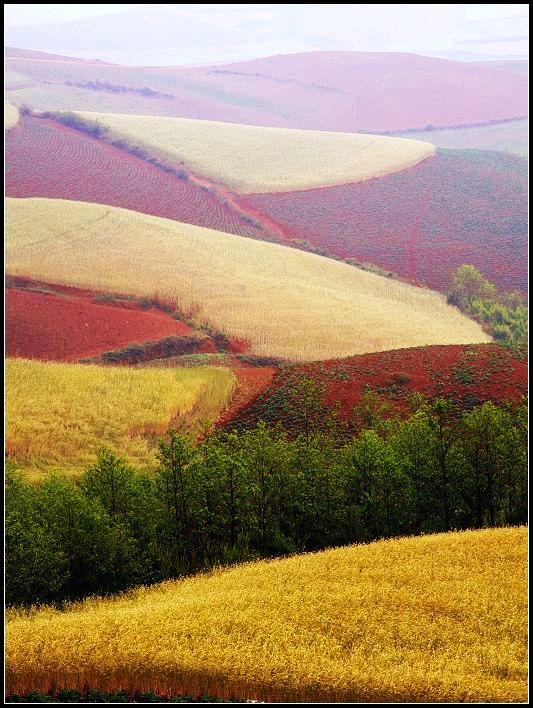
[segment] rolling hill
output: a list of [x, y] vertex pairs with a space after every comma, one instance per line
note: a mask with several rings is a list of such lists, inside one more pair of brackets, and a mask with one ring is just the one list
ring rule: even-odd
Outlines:
[[496, 152], [439, 150], [436, 155], [409, 170], [363, 183], [296, 192], [249, 195], [242, 202], [244, 207], [269, 217], [280, 229], [287, 240], [304, 240], [312, 247], [323, 249], [331, 255], [370, 263], [444, 292], [448, 289], [453, 272], [462, 264], [472, 264], [500, 288], [527, 291], [527, 162], [519, 157]]
[[245, 215], [225, 194], [219, 194], [213, 189], [207, 190], [189, 178], [183, 171], [182, 178], [159, 169], [145, 160], [52, 120], [23, 117], [18, 130], [7, 133], [5, 144], [6, 168], [6, 195], [13, 197], [47, 197], [107, 204], [210, 228], [251, 237], [268, 237], [270, 234]]
[[[40, 110], [83, 110], [176, 116], [264, 126], [347, 132], [367, 131], [374, 132], [459, 126], [522, 117], [528, 115], [527, 76], [477, 64], [399, 53], [325, 51], [278, 55], [245, 62], [199, 67], [131, 67], [77, 59], [45, 58], [35, 53], [8, 50], [7, 69], [30, 76], [37, 85], [10, 91], [10, 99], [17, 105], [25, 102]], [[144, 88], [167, 95], [146, 97], [137, 92]], [[111, 84], [114, 90], [94, 90], [94, 82]], [[119, 92], [116, 87], [130, 87], [130, 93]]]
[[229, 370], [209, 367], [190, 369], [137, 369], [36, 361], [14, 358], [7, 360], [6, 433], [6, 455], [33, 478], [38, 478], [43, 471], [55, 469], [76, 473], [95, 460], [97, 448], [104, 444], [115, 448], [131, 462], [143, 466], [154, 461], [153, 438], [165, 432], [170, 425], [182, 430], [191, 430], [203, 418], [216, 418], [224, 407], [234, 387], [235, 379]]
[[489, 341], [478, 325], [447, 304], [441, 295], [384, 278], [340, 262], [271, 243], [267, 243], [106, 206], [59, 200], [33, 199], [8, 199], [8, 220], [6, 254], [8, 273], [60, 284], [169, 300], [183, 313], [250, 344], [251, 353], [304, 360], [328, 358], [408, 346], [451, 343], [469, 343]]
[[123, 137], [135, 144], [147, 147], [153, 155], [161, 156], [242, 193], [255, 192], [301, 190], [306, 188], [359, 182], [400, 171], [419, 163], [434, 153], [434, 147], [426, 142], [379, 136], [270, 128], [175, 118], [107, 114], [81, 113], [86, 119], [98, 121], [118, 137]]
[[[291, 387], [304, 376], [324, 385], [324, 399], [325, 413], [338, 403], [340, 420], [349, 421], [353, 419], [353, 407], [361, 402], [365, 391], [374, 391], [390, 408], [390, 414], [409, 410], [410, 397], [417, 391], [431, 401], [441, 397], [453, 401], [459, 411], [469, 409], [486, 401], [501, 403], [508, 401], [519, 402], [527, 393], [527, 357], [499, 344], [492, 343], [473, 345], [449, 345], [401, 349], [327, 361], [287, 366], [277, 370], [273, 379], [254, 399], [238, 410], [232, 419], [225, 415], [222, 424], [229, 429], [245, 429], [254, 427], [260, 420], [281, 424], [290, 431], [294, 427], [286, 406]], [[347, 430], [353, 433], [353, 424]]]
[[382, 541], [278, 560], [257, 562], [136, 591], [110, 599], [92, 598], [63, 610], [48, 608], [9, 613], [6, 634], [6, 686], [8, 694], [89, 687], [101, 690], [152, 691], [165, 696], [183, 694], [278, 702], [527, 702], [527, 528], [515, 527], [424, 536]]

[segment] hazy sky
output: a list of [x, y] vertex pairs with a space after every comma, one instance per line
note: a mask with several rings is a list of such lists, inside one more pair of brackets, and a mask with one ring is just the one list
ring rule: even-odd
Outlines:
[[[302, 50], [299, 43], [320, 38], [323, 44], [316, 47], [346, 49], [364, 51], [406, 51], [437, 56], [455, 53], [509, 55], [527, 55], [528, 4], [429, 4], [424, 5], [404, 4], [354, 4], [350, 5], [302, 4], [297, 5], [239, 4], [213, 5], [169, 4], [161, 7], [213, 24], [217, 27], [225, 26], [242, 31], [245, 38], [248, 27], [261, 22], [266, 29], [270, 27], [283, 41], [285, 33], [288, 40], [287, 49], [291, 51]], [[143, 4], [87, 4], [69, 5], [5, 4], [6, 27], [64, 21], [120, 12], [130, 8], [142, 8]], [[323, 42], [329, 42], [333, 45], [329, 47]], [[152, 10], [159, 6], [151, 5]]]

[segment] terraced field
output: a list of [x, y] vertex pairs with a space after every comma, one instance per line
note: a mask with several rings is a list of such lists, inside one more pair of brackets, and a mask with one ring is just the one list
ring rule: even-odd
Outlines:
[[515, 156], [488, 152], [439, 150], [437, 155], [408, 170], [364, 183], [282, 194], [278, 193], [250, 195], [242, 200], [245, 207], [267, 215], [280, 226], [286, 238], [302, 239], [339, 257], [372, 263], [438, 290], [447, 291], [453, 273], [461, 264], [472, 264], [500, 288], [527, 291], [527, 162]]
[[7, 199], [8, 221], [6, 249], [7, 273], [49, 282], [172, 301], [184, 314], [249, 344], [251, 353], [304, 360], [328, 358], [401, 347], [441, 343], [469, 343], [489, 341], [478, 325], [447, 304], [441, 295], [381, 277], [339, 262], [290, 248], [101, 205], [41, 199]]
[[229, 370], [208, 367], [191, 369], [135, 369], [36, 361], [15, 358], [7, 360], [6, 377], [7, 383], [6, 410], [7, 417], [6, 438], [6, 454], [33, 478], [38, 478], [44, 470], [59, 469], [75, 474], [95, 460], [97, 448], [104, 444], [112, 447], [141, 467], [154, 461], [153, 435], [164, 433], [171, 423], [175, 428], [190, 429], [203, 418], [216, 419], [231, 394], [236, 379]]
[[506, 401], [518, 401], [528, 393], [528, 374], [527, 357], [500, 345], [492, 344], [435, 346], [419, 348], [408, 348], [347, 358], [286, 367], [277, 371], [270, 385], [264, 389], [252, 403], [241, 408], [232, 419], [222, 421], [229, 429], [254, 427], [259, 420], [282, 424], [290, 429], [292, 424], [286, 406], [290, 387], [303, 376], [323, 383], [325, 388], [325, 404], [328, 408], [338, 403], [341, 420], [351, 420], [354, 405], [360, 402], [365, 390], [375, 391], [389, 404], [391, 413], [408, 409], [410, 396], [417, 391], [430, 400], [441, 397], [453, 400], [461, 411], [489, 400], [498, 403]]
[[426, 142], [379, 136], [317, 131], [303, 131], [232, 124], [176, 118], [92, 113], [82, 112], [82, 116], [92, 120], [98, 120], [116, 135], [147, 147], [152, 154], [160, 155], [176, 163], [183, 163], [192, 170], [242, 193], [250, 192], [299, 190], [314, 187], [357, 182], [403, 170], [422, 161], [434, 153], [434, 147]]
[[89, 687], [105, 691], [124, 689], [131, 694], [151, 690], [164, 697], [185, 694], [277, 702], [404, 703], [508, 703], [527, 702], [527, 527], [449, 533], [381, 541], [270, 561], [262, 561], [138, 590], [115, 598], [93, 599], [60, 610], [50, 607], [9, 613], [6, 632], [6, 687], [8, 694]]
[[242, 235], [255, 237], [267, 235], [264, 230], [251, 224], [236, 210], [222, 203], [221, 199], [189, 181], [185, 181], [119, 149], [52, 121], [32, 118], [23, 118], [19, 130], [8, 134], [6, 138], [6, 195], [14, 197], [44, 197], [75, 200], [106, 204]]

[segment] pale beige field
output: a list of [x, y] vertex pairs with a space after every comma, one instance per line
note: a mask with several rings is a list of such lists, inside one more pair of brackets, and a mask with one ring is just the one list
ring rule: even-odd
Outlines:
[[152, 155], [164, 157], [174, 163], [184, 163], [193, 171], [242, 193], [287, 191], [357, 182], [399, 171], [414, 165], [436, 152], [434, 146], [426, 142], [370, 135], [260, 127], [183, 118], [80, 112], [86, 118], [98, 120], [116, 135], [126, 137], [131, 143], [146, 147]]
[[6, 254], [8, 274], [30, 276], [40, 280], [149, 297], [156, 296], [174, 302], [182, 312], [233, 337], [250, 341], [252, 353], [303, 360], [317, 360], [419, 345], [486, 342], [490, 339], [478, 325], [448, 304], [440, 294], [388, 279], [331, 259], [293, 249], [108, 206], [48, 199], [8, 199]]
[[5, 131], [13, 127], [18, 123], [19, 117], [19, 112], [17, 108], [9, 102], [6, 99], [4, 103], [5, 107], [5, 112], [4, 121]]
[[56, 468], [73, 473], [77, 472], [96, 458], [96, 448], [103, 444], [109, 445], [129, 460], [141, 466], [154, 460], [154, 449], [144, 433], [165, 433], [171, 420], [176, 428], [193, 426], [205, 418], [216, 419], [228, 400], [236, 381], [230, 370], [211, 367], [200, 368], [148, 369], [71, 364], [8, 358], [6, 369], [6, 451], [31, 477], [38, 478], [40, 472]]
[[85, 601], [62, 612], [49, 608], [8, 613], [7, 632], [6, 685], [9, 693], [88, 686], [102, 690], [154, 691], [164, 695], [190, 694], [257, 699], [265, 701], [408, 702], [527, 702], [527, 529], [522, 527], [443, 534], [378, 542], [238, 567], [135, 591], [124, 597]]

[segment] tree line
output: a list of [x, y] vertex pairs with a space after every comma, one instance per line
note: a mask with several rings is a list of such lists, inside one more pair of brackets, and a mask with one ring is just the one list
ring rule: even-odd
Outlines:
[[497, 340], [503, 343], [511, 343], [518, 344], [527, 342], [528, 322], [528, 309], [526, 299], [519, 291], [501, 292], [472, 265], [463, 265], [458, 268], [453, 277], [447, 296], [448, 303], [458, 306], [466, 314], [477, 321]]
[[197, 445], [173, 430], [158, 441], [157, 464], [151, 472], [139, 472], [109, 448], [100, 448], [96, 461], [75, 481], [55, 472], [36, 485], [26, 482], [20, 472], [8, 463], [6, 481], [6, 601], [11, 605], [67, 601], [93, 594], [106, 594], [177, 577], [214, 566], [396, 536], [527, 522], [527, 404], [495, 406], [491, 401], [458, 415], [449, 400], [439, 399], [430, 404], [418, 395], [413, 399], [410, 413], [405, 417], [386, 418], [376, 394], [368, 394], [357, 407], [358, 433], [348, 440], [333, 414], [317, 424], [317, 401], [320, 396], [312, 381], [303, 380], [295, 392], [294, 405], [301, 413], [300, 432], [291, 438], [281, 427], [261, 423], [246, 432], [213, 430], [206, 422]]

